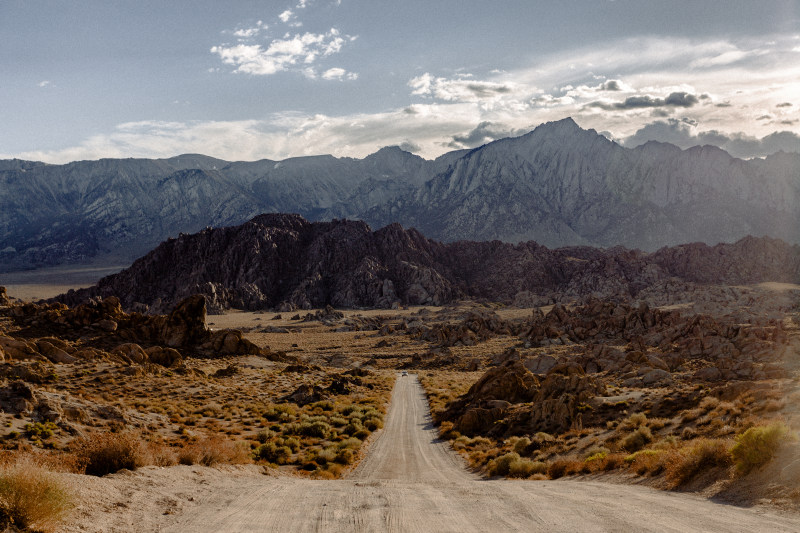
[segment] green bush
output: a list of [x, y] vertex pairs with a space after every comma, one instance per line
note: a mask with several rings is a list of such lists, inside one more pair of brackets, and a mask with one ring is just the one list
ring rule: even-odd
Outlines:
[[780, 421], [766, 426], [752, 427], [736, 437], [736, 443], [731, 450], [731, 454], [740, 473], [745, 474], [769, 461], [775, 454], [779, 447], [789, 436], [789, 428]]

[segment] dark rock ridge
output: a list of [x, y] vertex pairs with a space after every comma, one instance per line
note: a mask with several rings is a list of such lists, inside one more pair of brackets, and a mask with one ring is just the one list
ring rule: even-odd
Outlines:
[[323, 156], [292, 158], [282, 161], [230, 162], [192, 154], [166, 159], [107, 159], [55, 165], [23, 161], [0, 161], [0, 271], [82, 260], [110, 252], [129, 260], [167, 238], [206, 227], [239, 224], [262, 212], [297, 212], [313, 221], [340, 218], [363, 219], [375, 228], [397, 222], [444, 242], [469, 240], [536, 241], [550, 247], [578, 245], [636, 247], [647, 251], [684, 242], [732, 242], [747, 235], [764, 235], [800, 243], [800, 154], [779, 154], [746, 162], [710, 145], [681, 150], [673, 145], [651, 142], [634, 149], [624, 148], [593, 131], [581, 129], [570, 119], [544, 124], [522, 137], [503, 139], [472, 150], [454, 151], [431, 162], [392, 146], [362, 159]]
[[[441, 243], [426, 238], [419, 231], [394, 224], [372, 232], [362, 221], [310, 222], [298, 215], [265, 213], [240, 226], [205, 230], [166, 241], [122, 272], [102, 279], [96, 286], [67, 293], [57, 300], [72, 305], [97, 297], [117, 296], [126, 309], [163, 312], [190, 295], [203, 294], [212, 312], [231, 307], [253, 310], [271, 308], [283, 311], [316, 307], [388, 307], [401, 304], [443, 304], [464, 298], [485, 299], [530, 306], [595, 298], [629, 301], [644, 289], [666, 280], [694, 283], [748, 284], [766, 281], [800, 283], [800, 247], [774, 239], [746, 237], [734, 244], [688, 244], [647, 253], [617, 247], [608, 250], [580, 247], [551, 250], [532, 241], [515, 245], [497, 241]], [[480, 331], [497, 329], [491, 317], [475, 317]]]

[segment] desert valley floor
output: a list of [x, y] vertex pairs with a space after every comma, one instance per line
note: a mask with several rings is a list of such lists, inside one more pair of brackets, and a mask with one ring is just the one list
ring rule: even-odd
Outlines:
[[[800, 454], [791, 434], [797, 425], [800, 287], [788, 284], [706, 288], [667, 305], [640, 306], [603, 302], [524, 308], [469, 301], [446, 307], [422, 306], [384, 310], [231, 311], [206, 317], [196, 340], [177, 344], [170, 339], [197, 320], [189, 303], [163, 321], [124, 313], [108, 300], [67, 310], [57, 304], [25, 306], [19, 301], [49, 297], [97, 278], [93, 270], [68, 276], [61, 270], [0, 276], [12, 299], [3, 316], [4, 382], [1, 396], [5, 464], [23, 457], [47, 468], [72, 496], [58, 531], [796, 531], [800, 529]], [[138, 438], [136, 467], [101, 476], [78, 473], [88, 465], [86, 438], [99, 434]], [[769, 427], [789, 428], [771, 461], [740, 469], [741, 459], [729, 452], [749, 429]], [[26, 402], [12, 401], [21, 390]]]

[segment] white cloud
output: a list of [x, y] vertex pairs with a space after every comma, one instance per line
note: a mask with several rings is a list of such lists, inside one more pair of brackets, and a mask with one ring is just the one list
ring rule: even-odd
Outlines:
[[40, 87], [43, 88], [48, 86], [52, 84], [51, 83], [49, 80], [43, 80], [37, 84], [39, 88]]
[[312, 33], [289, 35], [282, 39], [275, 39], [270, 42], [266, 49], [257, 44], [220, 45], [212, 47], [210, 51], [219, 56], [223, 63], [235, 66], [234, 72], [256, 75], [271, 75], [281, 71], [296, 70], [304, 73], [308, 76], [309, 70], [301, 65], [312, 65], [319, 59], [341, 52], [342, 48], [347, 42], [352, 41], [354, 37], [341, 35], [337, 29], [333, 28], [327, 32], [318, 34]]
[[291, 9], [287, 9], [279, 15], [279, 19], [283, 22], [286, 23], [294, 17], [294, 13]]
[[411, 79], [407, 85], [412, 88], [412, 95], [429, 97], [452, 102], [476, 102], [501, 99], [508, 96], [512, 96], [518, 93], [518, 85], [511, 82], [501, 83], [490, 81], [480, 81], [471, 79], [471, 76], [467, 75], [451, 79], [436, 77], [427, 72], [422, 75]]
[[321, 78], [328, 80], [354, 80], [358, 78], [358, 73], [347, 72], [344, 68], [335, 67], [329, 69], [322, 73]]

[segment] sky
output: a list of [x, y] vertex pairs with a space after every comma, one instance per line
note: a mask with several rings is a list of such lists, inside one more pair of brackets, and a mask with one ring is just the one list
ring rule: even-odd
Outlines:
[[429, 159], [455, 149], [470, 148], [504, 137], [520, 135], [545, 122], [571, 117], [583, 128], [591, 128], [629, 148], [654, 139], [685, 147], [712, 143], [741, 158], [762, 157], [780, 150], [800, 152], [800, 0], [563, 0], [558, 2], [529, 0], [225, 0], [0, 0], [0, 157], [63, 163], [76, 160], [136, 157], [159, 158], [196, 152], [227, 160], [279, 159], [328, 153], [340, 157], [362, 157], [393, 144]]

